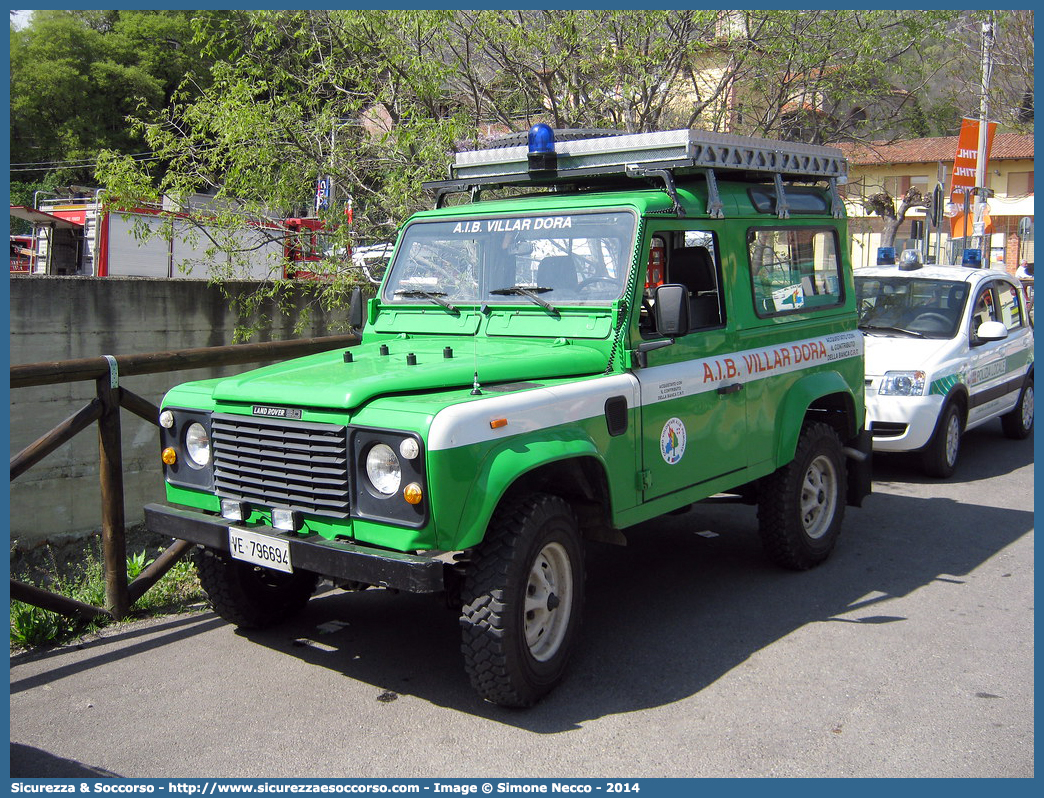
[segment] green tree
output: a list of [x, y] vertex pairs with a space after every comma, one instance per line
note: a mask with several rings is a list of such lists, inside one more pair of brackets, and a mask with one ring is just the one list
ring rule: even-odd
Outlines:
[[918, 99], [937, 78], [941, 64], [925, 54], [926, 43], [949, 41], [948, 26], [957, 16], [953, 11], [912, 11], [790, 10], [732, 12], [730, 34], [735, 47], [744, 41], [751, 52], [735, 72], [737, 131], [817, 143], [898, 138], [924, 122]]
[[[418, 188], [422, 179], [442, 176], [450, 151], [489, 132], [524, 130], [537, 120], [559, 127], [603, 127], [636, 132], [697, 124], [734, 132], [832, 141], [869, 132], [866, 110], [872, 100], [892, 100], [897, 92], [889, 76], [914, 59], [915, 45], [939, 22], [939, 15], [908, 12], [510, 11], [322, 11], [239, 12], [196, 18], [197, 41], [206, 42], [205, 59], [214, 61], [209, 85], [197, 93], [177, 93], [160, 116], [135, 129], [169, 172], [146, 165], [120, 171], [134, 185], [151, 176], [158, 191], [179, 196], [201, 191], [235, 201], [250, 213], [287, 213], [307, 207], [316, 178], [329, 173], [341, 191], [353, 194], [359, 235], [385, 237], [393, 224], [427, 201]], [[747, 99], [731, 106], [740, 86]], [[117, 175], [110, 167], [106, 179], [118, 187]], [[794, 109], [813, 108], [807, 119]]]
[[[203, 80], [182, 83], [159, 113], [139, 118], [132, 130], [155, 160], [137, 161], [112, 148], [99, 172], [113, 195], [130, 204], [146, 196], [211, 196], [206, 235], [216, 250], [235, 250], [235, 228], [310, 211], [317, 178], [332, 177], [338, 201], [325, 213], [339, 240], [332, 250], [343, 252], [354, 243], [392, 239], [397, 224], [432, 200], [421, 191], [421, 181], [442, 178], [453, 151], [499, 133], [523, 131], [539, 120], [557, 127], [604, 127], [634, 132], [692, 126], [721, 131], [822, 143], [895, 137], [908, 129], [931, 130], [931, 89], [940, 78], [941, 60], [934, 56], [961, 31], [956, 11], [602, 11], [314, 10], [197, 12], [192, 21], [201, 62], [213, 66]], [[342, 262], [332, 259], [323, 288], [337, 302], [353, 282]], [[339, 224], [348, 194], [353, 199], [354, 225]]]
[[677, 101], [691, 93], [693, 66], [699, 56], [713, 50], [719, 11], [609, 11], [600, 10], [494, 11], [453, 13], [440, 29], [434, 52], [453, 64], [448, 88], [465, 104], [475, 119], [513, 130], [541, 119], [556, 128], [603, 127], [630, 132], [686, 126]]
[[[443, 91], [449, 67], [432, 57], [430, 44], [446, 12], [263, 11], [197, 19], [197, 38], [206, 41], [205, 58], [221, 52], [201, 93], [179, 92], [159, 117], [135, 127], [159, 161], [149, 164], [107, 152], [99, 170], [115, 202], [130, 205], [163, 195], [186, 201], [196, 193], [210, 196], [205, 215], [191, 234], [210, 241], [203, 258], [228, 261], [230, 276], [251, 253], [239, 232], [263, 229], [261, 222], [309, 213], [318, 177], [330, 176], [337, 189], [334, 206], [326, 211], [333, 240], [329, 249], [342, 255], [309, 270], [323, 272], [319, 302], [340, 302], [357, 277], [343, 268], [343, 256], [353, 242], [394, 237], [397, 222], [425, 203], [419, 182], [444, 176], [447, 153], [469, 130], [468, 120], [449, 105]], [[243, 309], [245, 318], [269, 298], [285, 296], [290, 289], [284, 281], [264, 285]], [[353, 199], [354, 225], [340, 225], [349, 193]], [[273, 239], [285, 235], [268, 227]]]
[[207, 70], [193, 41], [192, 11], [48, 11], [35, 11], [28, 26], [10, 33], [11, 86], [10, 91], [12, 181], [38, 182], [49, 174], [51, 183], [94, 184], [93, 164], [102, 148], [130, 155], [147, 152], [143, 138], [126, 122], [129, 117], [144, 116], [166, 106], [182, 81], [207, 80]]

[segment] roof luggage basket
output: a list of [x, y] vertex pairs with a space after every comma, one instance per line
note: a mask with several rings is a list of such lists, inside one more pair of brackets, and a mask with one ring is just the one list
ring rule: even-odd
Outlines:
[[844, 212], [836, 188], [847, 181], [847, 161], [837, 148], [685, 129], [665, 132], [625, 134], [551, 142], [551, 159], [531, 169], [530, 149], [526, 145], [457, 152], [448, 180], [425, 183], [426, 188], [436, 191], [436, 208], [449, 193], [470, 193], [474, 201], [483, 189], [509, 186], [596, 185], [624, 177], [658, 179], [673, 200], [675, 213], [684, 214], [673, 184], [679, 176], [703, 175], [708, 183], [707, 214], [717, 219], [724, 215], [717, 189], [717, 179], [724, 173], [743, 179], [772, 179], [777, 188], [777, 215], [784, 219], [788, 214], [787, 203], [782, 191], [782, 182], [828, 182], [833, 215], [840, 216]]

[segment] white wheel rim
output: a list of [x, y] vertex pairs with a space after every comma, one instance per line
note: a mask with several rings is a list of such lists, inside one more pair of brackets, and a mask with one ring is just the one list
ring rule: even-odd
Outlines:
[[1034, 415], [1034, 392], [1033, 387], [1027, 386], [1024, 392], [1022, 406], [1022, 420], [1023, 428], [1027, 430], [1032, 426]]
[[543, 548], [535, 559], [529, 572], [524, 605], [524, 623], [526, 643], [532, 656], [538, 661], [544, 662], [552, 658], [559, 650], [567, 632], [572, 608], [574, 587], [570, 559], [566, 550], [560, 543], [550, 543]]
[[838, 485], [837, 473], [833, 463], [829, 457], [822, 455], [815, 458], [807, 469], [801, 488], [800, 506], [802, 523], [806, 533], [812, 539], [818, 539], [827, 533], [835, 515], [837, 501]]
[[946, 442], [945, 451], [946, 461], [949, 466], [953, 466], [956, 462], [960, 439], [960, 422], [955, 414], [948, 418], [946, 430]]

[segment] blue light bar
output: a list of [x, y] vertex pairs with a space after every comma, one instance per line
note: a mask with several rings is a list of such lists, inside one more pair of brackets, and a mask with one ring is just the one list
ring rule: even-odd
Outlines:
[[528, 135], [528, 170], [531, 175], [542, 176], [549, 176], [555, 174], [558, 168], [558, 155], [555, 149], [554, 131], [551, 127], [543, 123], [537, 123], [530, 128]]
[[879, 247], [877, 251], [877, 265], [895, 265], [896, 261], [895, 247]]
[[531, 154], [547, 154], [555, 152], [554, 130], [546, 124], [542, 123], [537, 123], [532, 126], [528, 133], [528, 152]]

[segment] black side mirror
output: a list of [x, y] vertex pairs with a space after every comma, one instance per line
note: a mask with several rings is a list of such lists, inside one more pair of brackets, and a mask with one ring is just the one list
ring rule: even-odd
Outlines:
[[658, 287], [655, 294], [655, 327], [658, 334], [667, 337], [674, 337], [687, 334], [690, 326], [689, 313], [690, 308], [688, 290], [685, 286], [678, 284], [666, 284]]
[[656, 290], [654, 316], [656, 334], [664, 336], [661, 340], [644, 341], [638, 344], [634, 351], [635, 364], [641, 368], [647, 367], [647, 352], [674, 345], [674, 338], [688, 333], [690, 324], [689, 317], [690, 308], [688, 290], [685, 286], [678, 284], [660, 285]]
[[365, 324], [366, 318], [366, 304], [360, 287], [355, 287], [352, 292], [350, 300], [348, 319], [349, 324], [352, 329], [361, 331]]

